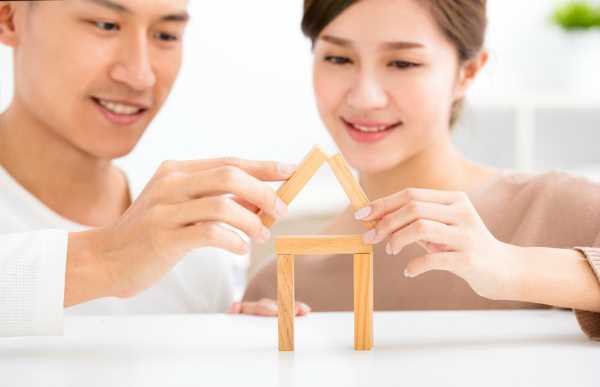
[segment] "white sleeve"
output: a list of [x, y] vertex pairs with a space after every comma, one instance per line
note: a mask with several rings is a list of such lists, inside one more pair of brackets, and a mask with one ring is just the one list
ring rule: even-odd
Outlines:
[[46, 230], [34, 232], [0, 235], [0, 337], [7, 336], [63, 335], [63, 310], [68, 237], [68, 232], [60, 230]]

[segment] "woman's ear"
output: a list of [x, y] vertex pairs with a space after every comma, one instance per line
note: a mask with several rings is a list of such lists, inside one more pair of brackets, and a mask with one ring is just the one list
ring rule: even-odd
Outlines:
[[458, 100], [464, 97], [467, 91], [473, 82], [487, 63], [489, 58], [489, 54], [487, 50], [482, 50], [475, 58], [469, 60], [461, 66], [457, 83], [455, 99]]
[[11, 1], [0, 1], [0, 43], [10, 47], [15, 47], [17, 42], [17, 36], [14, 19], [15, 19], [15, 9], [16, 5]]

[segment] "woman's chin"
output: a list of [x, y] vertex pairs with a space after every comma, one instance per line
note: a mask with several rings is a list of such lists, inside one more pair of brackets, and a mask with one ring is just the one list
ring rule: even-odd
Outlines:
[[383, 158], [382, 155], [375, 155], [359, 154], [355, 155], [351, 154], [344, 155], [344, 156], [350, 165], [360, 174], [365, 174], [372, 175], [383, 174], [396, 168], [402, 162], [397, 159]]

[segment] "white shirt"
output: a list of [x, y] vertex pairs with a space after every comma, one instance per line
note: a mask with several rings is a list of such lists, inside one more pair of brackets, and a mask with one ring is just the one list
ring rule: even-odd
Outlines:
[[63, 314], [120, 314], [224, 312], [233, 300], [233, 272], [234, 256], [228, 252], [211, 248], [194, 251], [183, 259], [175, 268], [152, 287], [131, 299], [105, 298], [63, 309], [68, 232], [85, 230], [87, 227], [70, 221], [53, 212], [17, 182], [0, 166], [0, 336], [61, 335], [63, 331]]

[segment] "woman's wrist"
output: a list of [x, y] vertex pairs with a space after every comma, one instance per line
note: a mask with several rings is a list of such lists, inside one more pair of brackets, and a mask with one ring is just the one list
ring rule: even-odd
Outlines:
[[508, 287], [513, 289], [512, 300], [542, 304], [565, 308], [569, 308], [596, 311], [600, 311], [600, 285], [591, 268], [580, 252], [572, 249], [567, 249], [511, 246], [511, 263], [515, 269], [511, 271], [512, 283]]

